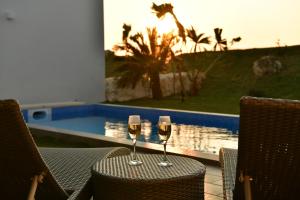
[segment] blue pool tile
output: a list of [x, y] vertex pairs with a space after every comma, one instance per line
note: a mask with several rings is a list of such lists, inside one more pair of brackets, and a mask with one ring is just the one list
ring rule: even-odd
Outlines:
[[52, 120], [56, 120], [72, 118], [82, 117], [95, 116], [95, 106], [97, 105], [84, 105], [82, 106], [72, 106], [62, 107], [52, 108]]

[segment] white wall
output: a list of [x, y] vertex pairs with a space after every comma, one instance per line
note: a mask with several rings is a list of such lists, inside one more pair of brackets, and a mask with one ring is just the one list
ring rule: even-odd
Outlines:
[[[22, 104], [35, 103], [71, 101], [77, 100], [90, 102], [101, 101], [105, 100], [105, 85], [103, 15], [103, 0], [0, 0], [0, 99], [9, 98], [14, 98], [19, 100]], [[6, 20], [6, 11], [11, 12], [15, 20]]]

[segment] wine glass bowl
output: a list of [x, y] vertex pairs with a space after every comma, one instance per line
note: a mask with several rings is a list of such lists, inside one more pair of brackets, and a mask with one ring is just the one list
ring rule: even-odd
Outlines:
[[168, 166], [172, 166], [172, 163], [169, 161], [168, 160], [166, 154], [166, 148], [167, 142], [170, 137], [171, 133], [171, 121], [170, 116], [161, 116], [159, 117], [158, 126], [158, 135], [160, 140], [164, 146], [164, 153], [163, 160], [158, 163], [159, 166], [168, 167]]
[[132, 140], [135, 140], [140, 136], [141, 132], [141, 125], [139, 124], [130, 124], [129, 122], [128, 127], [128, 129], [129, 135]]
[[138, 160], [136, 154], [136, 142], [138, 137], [140, 136], [141, 132], [141, 123], [140, 116], [138, 115], [130, 115], [128, 119], [128, 130], [130, 138], [133, 140], [133, 156], [132, 160], [129, 161], [129, 165], [141, 165], [142, 163], [142, 161]]

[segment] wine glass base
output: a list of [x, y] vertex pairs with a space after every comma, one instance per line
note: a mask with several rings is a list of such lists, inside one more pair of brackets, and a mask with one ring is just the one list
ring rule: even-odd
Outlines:
[[162, 161], [158, 163], [158, 165], [164, 167], [168, 167], [174, 165], [170, 162], [168, 161]]
[[134, 166], [141, 165], [142, 163], [142, 161], [138, 160], [132, 160], [128, 162], [128, 164]]

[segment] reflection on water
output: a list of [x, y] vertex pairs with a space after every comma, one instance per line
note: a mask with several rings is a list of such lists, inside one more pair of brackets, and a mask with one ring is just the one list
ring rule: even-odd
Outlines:
[[[233, 148], [237, 149], [238, 143], [238, 135], [234, 134], [230, 131], [226, 129], [193, 125], [178, 124], [172, 123], [172, 133], [170, 138], [168, 141], [168, 146], [185, 149], [195, 150], [209, 153], [218, 154], [221, 147]], [[129, 139], [127, 127], [127, 123], [119, 122], [117, 123], [105, 121], [105, 135], [111, 137], [118, 138], [122, 138]], [[160, 143], [157, 135], [157, 129], [155, 125], [152, 126], [152, 122], [145, 120], [142, 123], [141, 137], [138, 139], [141, 141], [155, 143]]]
[[105, 122], [105, 128], [104, 126], [105, 132], [105, 136], [107, 136], [117, 138], [126, 138], [127, 136], [127, 125], [126, 125], [123, 123], [119, 123]]

